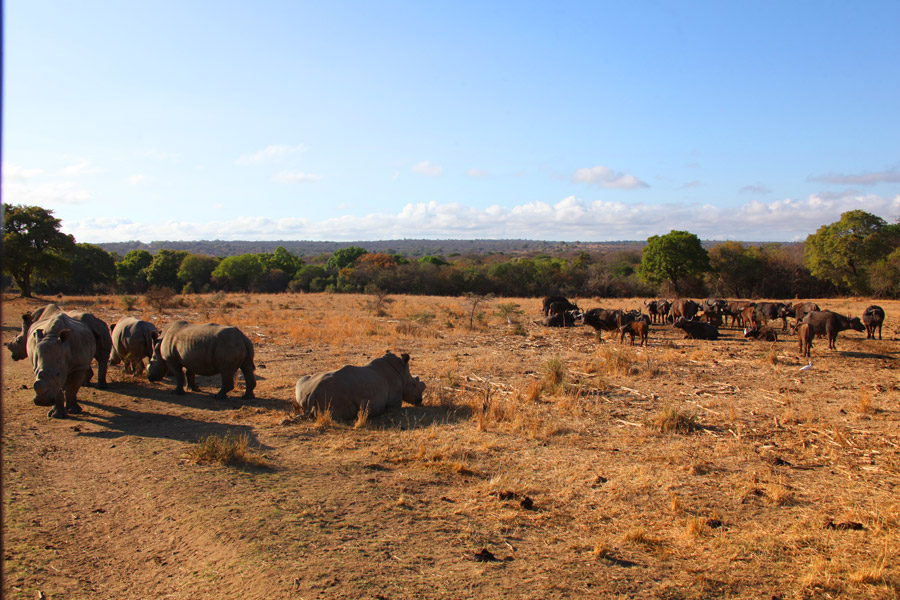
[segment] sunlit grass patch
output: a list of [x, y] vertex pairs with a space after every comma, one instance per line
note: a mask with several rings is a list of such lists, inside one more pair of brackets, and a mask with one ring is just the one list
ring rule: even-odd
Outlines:
[[268, 463], [263, 455], [251, 448], [249, 435], [230, 432], [224, 435], [210, 434], [202, 438], [188, 450], [188, 457], [198, 463], [205, 464], [220, 464], [231, 466], [265, 467]]

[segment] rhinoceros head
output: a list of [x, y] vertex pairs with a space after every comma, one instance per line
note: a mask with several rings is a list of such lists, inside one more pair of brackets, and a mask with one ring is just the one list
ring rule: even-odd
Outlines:
[[68, 374], [68, 353], [65, 345], [71, 330], [63, 330], [57, 335], [44, 335], [43, 330], [37, 330], [35, 334], [37, 341], [34, 347], [33, 363], [35, 378], [33, 385], [34, 393], [33, 403], [37, 406], [50, 406], [63, 396], [63, 390]]
[[148, 368], [148, 380], [151, 382], [161, 381], [168, 373], [168, 369], [165, 362], [162, 358], [161, 351], [162, 338], [158, 338], [154, 340], [153, 347], [153, 351]]
[[424, 383], [417, 377], [410, 376], [409, 365], [410, 356], [404, 352], [401, 356], [404, 364], [402, 379], [402, 400], [407, 403], [415, 405], [421, 404], [423, 399], [423, 394], [426, 387]]
[[21, 333], [5, 344], [11, 353], [12, 359], [16, 361], [25, 359], [27, 356], [27, 343], [24, 335]]

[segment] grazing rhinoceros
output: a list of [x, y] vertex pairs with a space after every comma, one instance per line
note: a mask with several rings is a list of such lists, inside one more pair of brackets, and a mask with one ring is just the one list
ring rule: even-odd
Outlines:
[[254, 398], [255, 378], [254, 350], [251, 340], [236, 327], [213, 324], [190, 324], [181, 320], [172, 323], [163, 328], [161, 335], [154, 344], [152, 357], [148, 369], [148, 377], [151, 382], [159, 381], [171, 371], [176, 377], [176, 386], [172, 393], [179, 395], [184, 394], [185, 376], [190, 390], [199, 391], [194, 375], [212, 376], [221, 373], [222, 381], [221, 389], [216, 393], [215, 398], [225, 398], [228, 392], [234, 388], [234, 375], [240, 368], [245, 381], [244, 399]]
[[35, 378], [33, 386], [34, 392], [33, 402], [39, 406], [53, 406], [48, 415], [54, 418], [65, 418], [70, 413], [80, 413], [81, 409], [77, 402], [78, 389], [93, 376], [90, 364], [95, 352], [95, 339], [90, 329], [84, 324], [59, 311], [52, 311], [49, 315], [32, 323], [27, 338], [27, 354], [31, 359]]
[[112, 348], [112, 341], [109, 329], [106, 323], [92, 314], [84, 312], [77, 312], [65, 313], [55, 304], [49, 304], [30, 313], [22, 314], [22, 332], [6, 345], [11, 353], [13, 360], [23, 360], [28, 356], [27, 347], [28, 333], [34, 323], [55, 314], [65, 314], [87, 326], [95, 338], [95, 353], [93, 358], [98, 362], [98, 380], [97, 387], [104, 390], [108, 387], [106, 378], [108, 362]]
[[309, 415], [316, 413], [330, 412], [333, 418], [341, 420], [351, 420], [356, 418], [360, 410], [367, 410], [369, 416], [377, 416], [392, 408], [400, 407], [402, 402], [419, 405], [426, 385], [416, 377], [411, 376], [409, 368], [409, 355], [404, 353], [399, 357], [388, 351], [384, 356], [373, 360], [365, 366], [344, 366], [339, 369], [300, 378], [296, 385], [295, 397], [298, 409], [302, 414]]
[[113, 353], [110, 364], [116, 365], [123, 361], [125, 373], [132, 373], [141, 374], [144, 369], [143, 357], [152, 358], [154, 342], [159, 338], [159, 332], [154, 324], [129, 316], [124, 316], [118, 322], [110, 327], [112, 335]]

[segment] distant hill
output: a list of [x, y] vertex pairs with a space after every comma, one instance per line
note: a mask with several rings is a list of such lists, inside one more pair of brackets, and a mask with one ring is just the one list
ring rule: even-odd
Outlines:
[[[641, 250], [647, 241], [573, 242], [543, 241], [514, 239], [510, 240], [497, 240], [487, 239], [465, 240], [399, 239], [393, 240], [359, 241], [348, 242], [283, 240], [279, 241], [237, 241], [215, 240], [191, 241], [155, 241], [148, 243], [137, 241], [97, 244], [104, 249], [123, 256], [131, 250], [142, 249], [154, 253], [161, 249], [182, 250], [192, 253], [224, 257], [250, 253], [273, 252], [279, 245], [299, 256], [314, 256], [332, 253], [336, 250], [352, 246], [361, 247], [371, 252], [395, 253], [411, 258], [432, 255], [448, 256], [452, 254], [469, 255], [504, 254], [565, 254], [581, 252], [610, 252], [626, 250]], [[720, 241], [703, 241], [704, 247], [710, 248]], [[742, 242], [746, 245], [759, 245], [763, 242]]]

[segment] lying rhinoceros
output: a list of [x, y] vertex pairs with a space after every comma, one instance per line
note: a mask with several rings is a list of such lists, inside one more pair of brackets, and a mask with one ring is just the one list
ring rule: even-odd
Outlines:
[[110, 363], [114, 365], [124, 361], [124, 369], [126, 373], [132, 373], [141, 374], [144, 369], [143, 357], [151, 358], [153, 354], [153, 345], [160, 335], [156, 327], [152, 323], [129, 316], [124, 316], [115, 324], [110, 327], [112, 335], [113, 353]]
[[416, 405], [421, 404], [425, 385], [416, 377], [411, 376], [409, 368], [409, 355], [404, 353], [399, 357], [389, 352], [382, 357], [373, 360], [365, 366], [344, 366], [339, 369], [300, 378], [296, 385], [295, 396], [298, 410], [303, 414], [330, 412], [335, 419], [350, 420], [356, 418], [360, 410], [368, 410], [369, 417], [383, 414], [387, 409], [400, 407], [403, 401]]
[[102, 389], [107, 389], [107, 367], [112, 347], [112, 341], [109, 329], [106, 323], [92, 314], [84, 312], [77, 312], [65, 313], [55, 304], [49, 304], [30, 313], [22, 314], [22, 320], [21, 333], [12, 340], [6, 344], [11, 353], [13, 360], [22, 360], [28, 357], [27, 344], [28, 334], [34, 323], [58, 313], [65, 314], [88, 327], [95, 339], [95, 350], [94, 357], [98, 365], [98, 379], [97, 388]]
[[33, 387], [35, 394], [33, 400], [37, 406], [54, 406], [48, 413], [50, 417], [64, 418], [70, 413], [78, 413], [82, 411], [77, 402], [77, 391], [92, 375], [90, 364], [95, 354], [95, 339], [90, 329], [84, 324], [58, 310], [32, 323], [27, 340], [27, 355], [31, 358], [35, 377]]
[[245, 380], [245, 392], [241, 398], [249, 399], [254, 397], [255, 379], [254, 349], [251, 341], [236, 327], [211, 324], [190, 324], [182, 320], [174, 322], [163, 328], [161, 335], [154, 344], [152, 357], [148, 369], [148, 377], [151, 382], [159, 381], [171, 371], [176, 377], [175, 394], [184, 394], [185, 370], [188, 387], [193, 391], [199, 391], [194, 375], [208, 376], [221, 374], [223, 384], [215, 397], [220, 399], [226, 397], [227, 393], [234, 388], [234, 375], [240, 368]]

